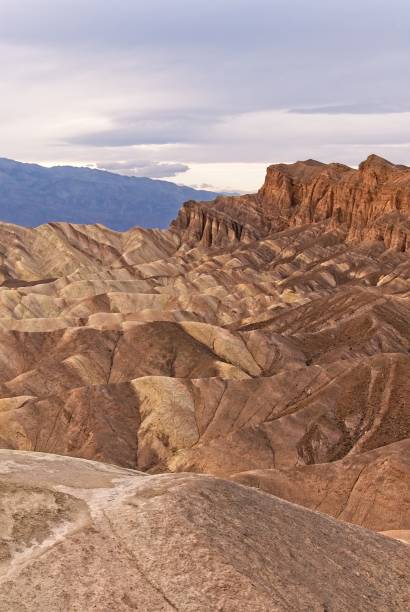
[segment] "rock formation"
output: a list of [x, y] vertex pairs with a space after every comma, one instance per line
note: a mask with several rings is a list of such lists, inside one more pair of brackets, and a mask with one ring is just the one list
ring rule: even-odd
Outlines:
[[262, 612], [310, 610], [320, 612], [408, 610], [410, 605], [408, 582], [410, 558], [408, 545], [335, 520], [252, 489], [209, 476], [186, 474], [167, 474], [152, 476], [93, 462], [44, 454], [4, 451], [0, 452], [0, 551], [0, 600], [9, 612], [109, 610], [124, 612], [135, 610], [206, 612], [210, 610]]
[[207, 245], [228, 243], [234, 238], [247, 241], [292, 227], [326, 221], [332, 227], [344, 230], [349, 241], [380, 240], [386, 247], [405, 252], [409, 248], [407, 238], [410, 231], [410, 167], [397, 166], [375, 155], [371, 155], [357, 170], [340, 164], [325, 164], [312, 160], [289, 165], [285, 164], [272, 165], [268, 168], [265, 183], [256, 195], [241, 197], [219, 197], [211, 206], [193, 202], [185, 204], [175, 223], [175, 227], [186, 231], [190, 237]]
[[31, 229], [0, 223], [0, 448], [46, 452], [94, 460], [154, 474], [188, 472], [206, 473], [248, 485], [349, 522], [405, 539], [410, 527], [410, 498], [407, 491], [410, 477], [410, 264], [407, 239], [410, 215], [410, 169], [372, 156], [357, 169], [311, 161], [269, 167], [264, 187], [255, 195], [219, 198], [211, 203], [186, 203], [169, 231], [133, 229], [120, 234], [102, 227], [53, 223]]

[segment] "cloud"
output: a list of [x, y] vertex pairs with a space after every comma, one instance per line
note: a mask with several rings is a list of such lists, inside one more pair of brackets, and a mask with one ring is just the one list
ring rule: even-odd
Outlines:
[[133, 116], [119, 117], [113, 119], [111, 127], [102, 130], [82, 133], [69, 139], [68, 143], [101, 147], [119, 147], [141, 145], [161, 145], [181, 143], [193, 143], [202, 140], [209, 132], [212, 126], [216, 125], [223, 118], [213, 116], [208, 112], [193, 111], [184, 113], [178, 112], [172, 112], [168, 110], [160, 111], [154, 110]]
[[[2, 59], [2, 92], [0, 103], [1, 156], [34, 162], [92, 164], [96, 159], [103, 167], [129, 160], [143, 160], [153, 173], [173, 172], [159, 167], [163, 163], [198, 167], [198, 173], [189, 180], [241, 189], [249, 185], [242, 170], [237, 173], [238, 164], [262, 164], [313, 157], [356, 164], [376, 147], [379, 154], [410, 164], [409, 101], [410, 3], [406, 0], [347, 0], [341, 4], [326, 0], [199, 0], [189, 3], [184, 0], [58, 0], [0, 0], [0, 52]], [[211, 163], [224, 165], [220, 180], [216, 169], [208, 176]]]
[[207, 183], [200, 183], [200, 184], [193, 186], [198, 189], [213, 190], [215, 189], [215, 186], [211, 184]]
[[189, 170], [189, 166], [181, 163], [171, 163], [140, 161], [119, 161], [117, 162], [102, 162], [95, 164], [95, 168], [129, 176], [155, 178], [169, 178], [174, 177]]
[[336, 115], [348, 114], [359, 115], [379, 114], [410, 113], [410, 103], [404, 104], [396, 104], [358, 103], [356, 104], [346, 104], [311, 107], [309, 108], [297, 108], [291, 109], [287, 112], [294, 114], [304, 114], [308, 115], [313, 114]]

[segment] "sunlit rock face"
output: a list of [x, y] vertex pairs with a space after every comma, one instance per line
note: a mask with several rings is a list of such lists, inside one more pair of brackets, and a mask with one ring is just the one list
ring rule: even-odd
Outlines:
[[243, 197], [221, 197], [210, 204], [190, 202], [184, 205], [175, 223], [176, 227], [186, 231], [187, 237], [205, 244], [225, 244], [233, 239], [246, 240], [257, 238], [292, 227], [325, 221], [332, 227], [344, 230], [349, 241], [373, 239], [381, 241], [386, 247], [401, 251], [408, 250], [407, 238], [410, 230], [409, 218], [410, 212], [410, 168], [393, 164], [375, 155], [371, 155], [357, 170], [340, 164], [325, 164], [312, 160], [290, 164], [279, 164], [268, 167], [265, 183], [257, 194]]
[[120, 234], [102, 226], [55, 223], [29, 229], [4, 223], [0, 225], [0, 448], [39, 451], [100, 461], [153, 474], [185, 472], [207, 473], [263, 489], [285, 499], [374, 530], [402, 534], [409, 530], [410, 426], [410, 260], [406, 251], [410, 206], [410, 170], [371, 155], [357, 170], [338, 164], [327, 165], [312, 161], [270, 166], [263, 188], [255, 195], [219, 198], [211, 203], [187, 202], [168, 231], [135, 228]]

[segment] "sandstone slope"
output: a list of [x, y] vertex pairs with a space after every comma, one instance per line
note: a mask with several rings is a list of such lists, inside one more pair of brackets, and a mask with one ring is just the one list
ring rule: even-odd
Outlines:
[[261, 612], [311, 610], [320, 612], [408, 610], [410, 605], [408, 582], [410, 559], [408, 546], [355, 526], [349, 526], [255, 490], [208, 476], [187, 474], [150, 476], [93, 462], [44, 454], [0, 451], [1, 522], [0, 601], [7, 602], [7, 612], [47, 610], [81, 612], [85, 610], [176, 610], [197, 612], [213, 610]]
[[372, 156], [357, 169], [309, 161], [269, 167], [265, 184], [258, 194], [185, 205], [169, 231], [133, 229], [120, 234], [99, 226], [51, 224], [31, 229], [0, 223], [0, 447], [83, 457], [149, 472], [203, 472], [256, 485], [285, 498], [379, 531], [405, 531], [409, 528], [410, 500], [405, 492], [409, 480], [410, 426], [410, 261], [406, 250], [410, 195], [410, 169]]

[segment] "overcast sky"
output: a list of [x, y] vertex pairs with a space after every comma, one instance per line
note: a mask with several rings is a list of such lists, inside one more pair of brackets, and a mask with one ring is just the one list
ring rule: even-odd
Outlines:
[[263, 180], [265, 167], [270, 163], [310, 158], [356, 164], [372, 152], [410, 165], [410, 0], [147, 0], [0, 0], [0, 148], [0, 156], [38, 163], [88, 165], [134, 175], [170, 179], [180, 183], [224, 189], [255, 190]]

